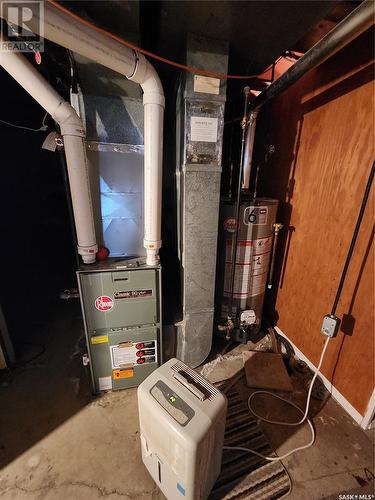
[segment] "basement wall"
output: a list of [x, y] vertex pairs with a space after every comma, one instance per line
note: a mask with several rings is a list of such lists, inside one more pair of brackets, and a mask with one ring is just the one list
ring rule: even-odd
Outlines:
[[[374, 77], [373, 28], [318, 68], [311, 71], [266, 107], [261, 113], [256, 137], [258, 162], [264, 155], [264, 145], [273, 143], [277, 149], [263, 169], [260, 181], [262, 195], [278, 198], [281, 202], [278, 219], [285, 225], [278, 254], [275, 290], [268, 299], [266, 309], [268, 316], [313, 364], [317, 365], [325, 338], [320, 332], [323, 315], [330, 312], [356, 221], [374, 155]], [[337, 312], [343, 323], [337, 338], [331, 341], [322, 370], [324, 375], [344, 397], [362, 416], [369, 412], [368, 405], [374, 389], [374, 229], [374, 191], [373, 187]]]

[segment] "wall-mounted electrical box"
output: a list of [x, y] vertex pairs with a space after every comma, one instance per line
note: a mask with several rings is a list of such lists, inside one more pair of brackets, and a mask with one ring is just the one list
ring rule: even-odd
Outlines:
[[77, 272], [86, 337], [89, 362], [94, 392], [122, 389], [137, 386], [156, 368], [161, 364], [161, 271], [160, 266], [146, 266], [143, 258], [127, 260], [114, 259], [88, 266], [84, 266]]

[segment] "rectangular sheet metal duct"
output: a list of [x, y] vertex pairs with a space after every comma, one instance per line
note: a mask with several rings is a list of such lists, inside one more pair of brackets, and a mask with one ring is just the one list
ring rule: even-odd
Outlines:
[[143, 109], [140, 88], [116, 73], [77, 54], [73, 53], [80, 93], [79, 102], [79, 112], [86, 125], [86, 143], [91, 189], [98, 242], [109, 249], [111, 257], [143, 256], [147, 253], [143, 245], [144, 205], [144, 181], [143, 164], [144, 160], [143, 117]]
[[[222, 143], [226, 94], [226, 81], [192, 74], [186, 74], [180, 86], [177, 101], [177, 171], [179, 258], [181, 263], [183, 318], [177, 325], [176, 356], [194, 368], [205, 360], [211, 349], [214, 312], [214, 298], [218, 219], [220, 191]], [[190, 35], [188, 40], [187, 57], [187, 64], [208, 70], [226, 73], [228, 62], [228, 43]]]

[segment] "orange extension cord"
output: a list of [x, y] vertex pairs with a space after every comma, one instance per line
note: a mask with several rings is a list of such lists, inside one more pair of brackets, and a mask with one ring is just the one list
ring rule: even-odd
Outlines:
[[[168, 59], [143, 49], [106, 30], [95, 25], [64, 7], [54, 0], [46, 0], [49, 4], [58, 10], [71, 17], [80, 23], [90, 28], [103, 35], [108, 37], [129, 48], [147, 56], [187, 72], [221, 79], [253, 79], [258, 77], [260, 75], [231, 75], [215, 72], [213, 72], [185, 65]], [[264, 73], [272, 67], [271, 65], [260, 74]]]

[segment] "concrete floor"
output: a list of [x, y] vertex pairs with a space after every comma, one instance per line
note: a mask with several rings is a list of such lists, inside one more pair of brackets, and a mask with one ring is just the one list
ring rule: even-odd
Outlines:
[[[139, 445], [136, 391], [130, 390], [107, 394], [96, 398], [91, 397], [89, 380], [86, 369], [81, 364], [83, 341], [79, 305], [75, 302], [60, 302], [43, 331], [39, 331], [37, 340], [46, 344], [46, 352], [34, 361], [0, 379], [0, 499], [58, 500], [133, 499], [153, 499], [164, 498], [142, 464]], [[374, 456], [372, 441], [331, 398], [314, 418], [317, 437], [315, 445], [283, 460], [294, 484], [289, 499], [311, 499], [326, 498], [363, 485], [363, 492], [373, 488]], [[310, 436], [306, 428], [280, 428], [267, 425], [264, 430], [279, 454], [308, 441]], [[270, 411], [278, 411], [281, 417], [294, 418], [289, 408], [277, 408], [273, 405]], [[239, 388], [246, 394], [244, 384], [240, 381]]]

